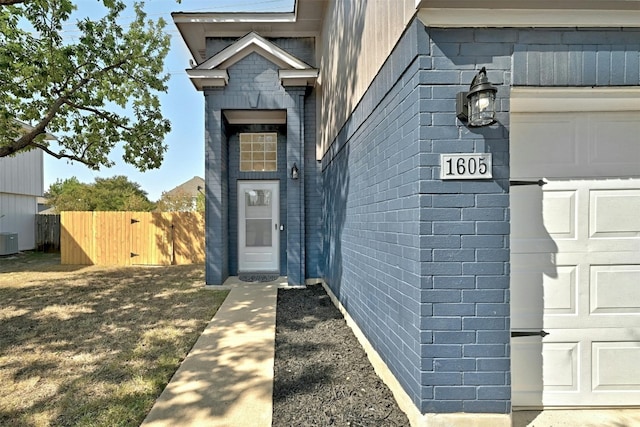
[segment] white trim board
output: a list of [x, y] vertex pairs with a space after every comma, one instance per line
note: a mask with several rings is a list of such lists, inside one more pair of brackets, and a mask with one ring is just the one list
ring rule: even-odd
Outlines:
[[223, 50], [197, 66], [196, 69], [214, 69], [219, 67], [225, 69], [237, 62], [251, 53], [256, 52], [283, 68], [287, 67], [293, 69], [303, 70], [310, 69], [310, 66], [254, 32], [251, 32]]
[[581, 88], [534, 88], [512, 87], [510, 98], [510, 113], [551, 112], [559, 112], [616, 111], [640, 111], [640, 86], [635, 87]]
[[640, 4], [638, 10], [591, 10], [569, 9], [503, 9], [457, 8], [423, 8], [418, 11], [418, 17], [425, 26], [430, 27], [451, 28], [484, 27], [555, 27], [559, 28], [588, 27], [600, 28], [605, 27], [640, 27]]

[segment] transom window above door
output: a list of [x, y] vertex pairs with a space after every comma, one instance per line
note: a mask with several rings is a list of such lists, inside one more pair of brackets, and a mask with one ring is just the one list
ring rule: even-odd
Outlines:
[[240, 133], [240, 171], [245, 172], [273, 172], [277, 171], [277, 133]]

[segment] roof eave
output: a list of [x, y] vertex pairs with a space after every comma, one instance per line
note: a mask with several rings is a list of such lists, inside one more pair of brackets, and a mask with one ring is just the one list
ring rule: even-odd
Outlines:
[[230, 13], [198, 12], [172, 12], [172, 18], [195, 61], [200, 64], [210, 55], [206, 55], [206, 37], [230, 37], [239, 38], [253, 31], [264, 37], [315, 37], [320, 34], [327, 0], [296, 0], [294, 11], [290, 12]]
[[301, 86], [309, 86], [314, 87], [319, 74], [319, 70], [315, 69], [311, 69], [297, 70], [292, 69], [290, 70], [279, 70], [279, 76], [282, 86], [286, 87]]
[[640, 0], [539, 0], [535, 2], [528, 0], [488, 0], [481, 4], [473, 0], [417, 0], [418, 17], [426, 26], [450, 28], [483, 27], [533, 27], [537, 28], [556, 27], [640, 27]]
[[198, 91], [203, 91], [205, 87], [223, 87], [227, 85], [229, 80], [228, 74], [226, 70], [210, 70], [188, 69], [185, 71]]

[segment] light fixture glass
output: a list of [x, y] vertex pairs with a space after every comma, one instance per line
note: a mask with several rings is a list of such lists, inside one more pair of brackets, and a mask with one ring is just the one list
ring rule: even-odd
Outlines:
[[295, 162], [293, 166], [291, 169], [291, 179], [293, 180], [297, 180], [299, 177], [299, 171], [296, 163]]
[[469, 92], [462, 92], [457, 95], [457, 117], [462, 121], [466, 121], [470, 127], [477, 127], [489, 125], [495, 122], [495, 104], [497, 89], [488, 80], [485, 67], [483, 67], [473, 79], [470, 86]]
[[495, 92], [487, 91], [482, 92], [475, 92], [470, 98], [468, 94], [468, 106], [469, 126], [477, 127], [482, 126], [489, 125], [495, 122]]

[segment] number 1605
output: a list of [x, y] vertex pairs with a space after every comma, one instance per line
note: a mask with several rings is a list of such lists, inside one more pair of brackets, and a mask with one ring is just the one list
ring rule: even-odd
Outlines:
[[441, 154], [441, 179], [487, 179], [492, 178], [492, 158], [491, 153], [485, 153], [483, 154]]

